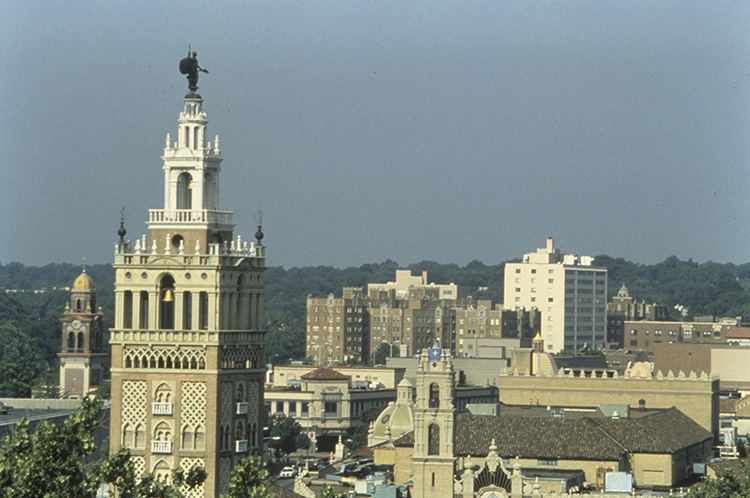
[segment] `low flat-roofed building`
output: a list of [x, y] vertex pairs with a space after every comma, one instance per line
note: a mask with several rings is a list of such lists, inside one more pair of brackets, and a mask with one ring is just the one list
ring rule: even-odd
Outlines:
[[[329, 368], [351, 378], [354, 387], [370, 387], [395, 388], [404, 376], [406, 368], [396, 366], [378, 366], [374, 367], [358, 366], [330, 366]], [[316, 365], [276, 365], [268, 372], [270, 377], [267, 383], [274, 388], [283, 388], [289, 386], [299, 386], [302, 376], [317, 369]]]

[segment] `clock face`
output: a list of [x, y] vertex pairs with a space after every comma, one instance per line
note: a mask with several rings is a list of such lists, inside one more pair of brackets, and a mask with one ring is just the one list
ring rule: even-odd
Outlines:
[[81, 324], [80, 320], [76, 319], [75, 318], [72, 322], [72, 325], [74, 329], [79, 329], [81, 325]]

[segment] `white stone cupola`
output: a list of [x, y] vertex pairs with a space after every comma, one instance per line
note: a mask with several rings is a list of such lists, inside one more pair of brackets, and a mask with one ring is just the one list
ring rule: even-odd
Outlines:
[[176, 141], [168, 133], [163, 156], [164, 184], [164, 209], [150, 209], [148, 224], [152, 239], [157, 239], [160, 247], [164, 238], [170, 238], [171, 250], [178, 250], [180, 245], [191, 249], [197, 245], [205, 251], [208, 244], [231, 240], [233, 231], [232, 212], [219, 211], [219, 183], [221, 159], [218, 134], [213, 142], [207, 141], [207, 117], [202, 108], [203, 98], [193, 89], [184, 97], [184, 109], [179, 115]]

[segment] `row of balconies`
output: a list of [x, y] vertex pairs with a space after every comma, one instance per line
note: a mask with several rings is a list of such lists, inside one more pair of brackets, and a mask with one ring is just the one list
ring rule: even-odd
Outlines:
[[[173, 441], [157, 441], [151, 441], [151, 454], [171, 454], [173, 450]], [[248, 440], [235, 440], [235, 453], [244, 453], [248, 451]]]
[[[152, 415], [160, 415], [169, 416], [173, 415], [173, 403], [154, 402], [152, 405]], [[236, 415], [244, 415], [249, 413], [249, 402], [236, 402]]]

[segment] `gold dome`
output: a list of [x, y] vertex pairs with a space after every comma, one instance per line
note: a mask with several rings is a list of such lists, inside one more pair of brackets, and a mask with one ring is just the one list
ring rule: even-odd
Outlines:
[[95, 290], [95, 287], [93, 281], [89, 275], [85, 271], [77, 277], [75, 281], [73, 286], [73, 290], [78, 291], [90, 291]]

